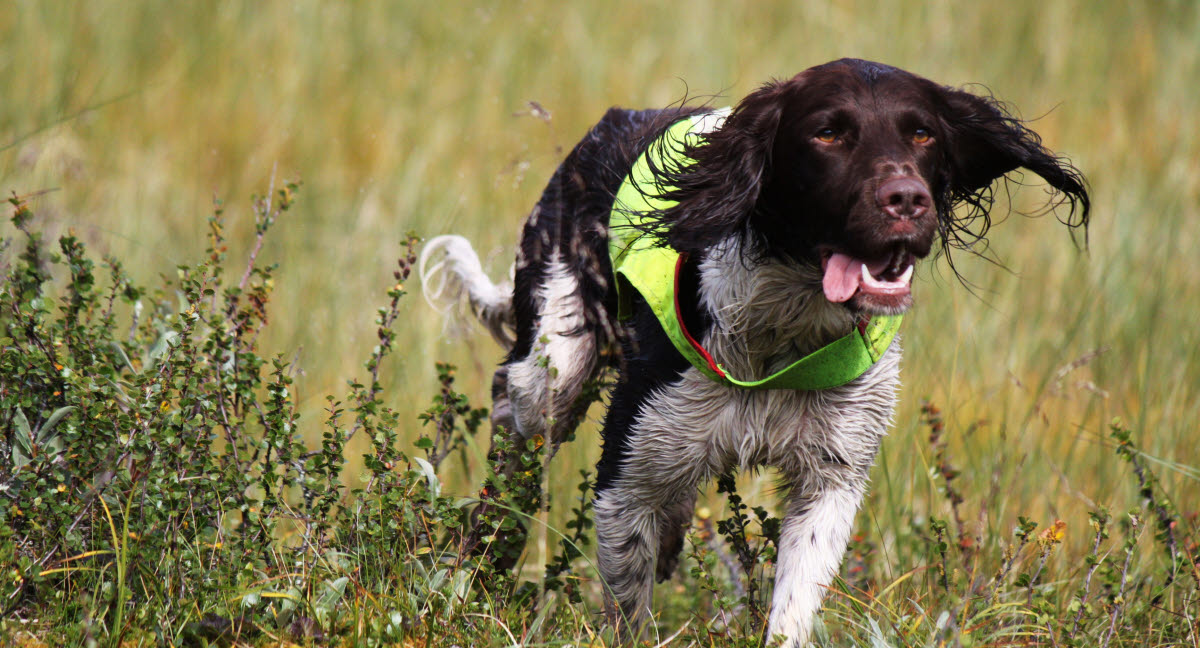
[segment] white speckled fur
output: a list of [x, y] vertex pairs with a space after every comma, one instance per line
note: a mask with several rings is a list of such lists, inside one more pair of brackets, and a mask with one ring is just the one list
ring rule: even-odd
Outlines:
[[[880, 361], [861, 377], [842, 387], [820, 391], [748, 390], [717, 384], [690, 367], [677, 382], [643, 402], [629, 437], [629, 450], [618, 479], [595, 502], [599, 568], [626, 628], [638, 628], [650, 614], [654, 577], [669, 575], [675, 556], [661, 549], [678, 542], [690, 522], [699, 486], [730, 468], [777, 467], [787, 492], [768, 633], [786, 637], [788, 648], [804, 646], [824, 594], [838, 568], [878, 447], [890, 424], [899, 385], [900, 346], [898, 337]], [[844, 334], [853, 323], [848, 310], [824, 299], [819, 268], [783, 262], [750, 264], [739, 240], [731, 239], [713, 249], [700, 266], [702, 304], [715, 318], [702, 343], [721, 365], [743, 380], [760, 379]], [[539, 433], [558, 443], [564, 430], [547, 424], [565, 413], [599, 365], [597, 340], [584, 326], [584, 304], [577, 279], [556, 249], [550, 255], [545, 280], [536, 294], [538, 342], [529, 356], [509, 365], [507, 392], [517, 430], [525, 439]], [[442, 244], [449, 259], [434, 270], [455, 272], [470, 296], [494, 294], [492, 284], [483, 285], [470, 247]], [[492, 312], [511, 312], [511, 304], [489, 301]], [[422, 270], [427, 283], [436, 273]]]
[[[649, 610], [658, 551], [672, 533], [689, 522], [697, 488], [730, 467], [777, 467], [788, 490], [769, 633], [787, 636], [792, 647], [804, 644], [826, 588], [838, 569], [878, 446], [889, 425], [897, 396], [900, 350], [898, 339], [877, 365], [849, 385], [824, 391], [746, 390], [714, 383], [692, 368], [676, 383], [645, 402], [630, 437], [628, 458], [615, 485], [602, 493], [595, 506], [600, 570], [627, 620], [636, 628]], [[750, 267], [743, 263], [736, 243], [729, 243], [701, 265], [702, 295], [717, 321], [703, 342], [717, 360], [737, 375], [755, 380], [845, 333], [851, 322], [845, 310], [823, 299], [817, 270], [778, 263]]]
[[[562, 261], [560, 252], [555, 250], [550, 257], [544, 282], [536, 294], [536, 304], [539, 315], [537, 340], [532, 353], [524, 359], [510, 365], [508, 371], [508, 394], [518, 432], [527, 439], [538, 433], [558, 444], [562, 442], [565, 429], [562, 424], [549, 426], [547, 422], [564, 423], [563, 416], [578, 397], [584, 382], [591, 377], [597, 366], [597, 351], [595, 336], [586, 330], [584, 306], [577, 278]], [[549, 363], [542, 363], [542, 357], [549, 358]]]
[[512, 306], [513, 288], [511, 282], [493, 283], [483, 270], [480, 260], [467, 239], [457, 235], [442, 235], [429, 240], [425, 245], [419, 258], [418, 271], [426, 301], [435, 309], [447, 316], [444, 321], [452, 328], [462, 320], [453, 312], [461, 304], [464, 293], [473, 312], [499, 343], [507, 348], [512, 347], [515, 322]]

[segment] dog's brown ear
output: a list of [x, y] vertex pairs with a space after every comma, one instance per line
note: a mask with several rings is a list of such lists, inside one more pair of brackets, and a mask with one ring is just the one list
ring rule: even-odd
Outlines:
[[698, 145], [686, 148], [686, 155], [695, 162], [685, 167], [667, 171], [662, 179], [664, 185], [676, 188], [666, 196], [680, 202], [661, 217], [666, 241], [677, 250], [691, 252], [704, 250], [746, 228], [760, 194], [764, 180], [770, 173], [771, 154], [784, 109], [788, 82], [773, 82], [763, 86], [743, 99], [726, 119], [720, 128], [704, 136]]
[[1028, 128], [1021, 120], [1010, 115], [998, 100], [944, 87], [941, 92], [943, 129], [947, 136], [948, 190], [947, 202], [952, 206], [962, 202], [977, 206], [987, 203], [992, 183], [1019, 168], [1025, 168], [1041, 177], [1070, 204], [1069, 214], [1059, 219], [1071, 227], [1086, 227], [1089, 218], [1090, 200], [1084, 177], [1070, 162], [1044, 147], [1038, 134]]

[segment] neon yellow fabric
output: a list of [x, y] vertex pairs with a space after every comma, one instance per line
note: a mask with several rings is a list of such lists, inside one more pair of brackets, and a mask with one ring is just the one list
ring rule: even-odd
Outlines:
[[637, 290], [657, 317], [664, 331], [680, 353], [705, 376], [716, 381], [749, 389], [818, 390], [844, 385], [865, 373], [887, 350], [899, 329], [902, 316], [875, 316], [861, 332], [857, 327], [847, 335], [799, 360], [783, 370], [762, 380], [744, 381], [734, 378], [688, 338], [680, 322], [675, 303], [675, 279], [680, 253], [670, 248], [656, 247], [654, 238], [636, 227], [645, 213], [669, 208], [675, 203], [657, 198], [666, 189], [655, 185], [651, 168], [689, 163], [682, 155], [685, 144], [694, 142], [703, 134], [719, 126], [722, 113], [709, 113], [684, 119], [671, 126], [637, 161], [617, 192], [610, 219], [609, 247], [618, 295], [618, 318], [626, 319], [632, 315], [632, 291]]
[[634, 226], [646, 212], [669, 208], [674, 203], [656, 198], [649, 156], [653, 156], [659, 169], [665, 153], [681, 161], [686, 137], [697, 137], [703, 131], [693, 130], [703, 116], [699, 115], [676, 122], [638, 159], [616, 194], [609, 225], [609, 248], [618, 294], [618, 319], [626, 319], [632, 316], [632, 292], [635, 288], [647, 302], [675, 347], [689, 362], [710, 379], [719, 381], [723, 379], [688, 341], [679, 326], [674, 300], [674, 277], [680, 254], [671, 248], [655, 246], [654, 238]]

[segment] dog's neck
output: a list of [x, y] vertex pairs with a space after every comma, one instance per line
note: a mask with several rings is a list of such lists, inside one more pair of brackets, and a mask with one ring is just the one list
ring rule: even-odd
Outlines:
[[718, 362], [743, 379], [759, 379], [783, 368], [795, 361], [845, 335], [853, 325], [853, 316], [845, 307], [828, 301], [823, 295], [821, 269], [811, 265], [775, 259], [759, 262], [748, 262], [746, 258], [755, 258], [754, 250], [741, 237], [732, 237], [711, 249], [699, 265], [701, 305], [712, 317], [712, 324], [702, 342]]

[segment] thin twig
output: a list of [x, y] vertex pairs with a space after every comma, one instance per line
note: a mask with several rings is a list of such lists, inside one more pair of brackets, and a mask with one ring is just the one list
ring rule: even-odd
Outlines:
[[1108, 648], [1114, 634], [1119, 614], [1123, 606], [1123, 595], [1127, 580], [1128, 572], [1133, 553], [1132, 547], [1126, 547], [1126, 557], [1122, 572], [1121, 579], [1115, 603], [1111, 613], [1110, 626], [1101, 648]]
[[[1103, 560], [1097, 559], [1089, 569], [1085, 577], [1083, 589], [1083, 595], [1069, 637], [1074, 639], [1078, 631], [1086, 605], [1087, 597], [1090, 591], [1090, 583], [1095, 572]], [[1105, 531], [1104, 522], [1099, 522], [1091, 553], [1092, 556], [1097, 556]]]
[[[239, 290], [244, 291], [256, 262], [256, 258], [262, 247], [266, 230], [272, 219], [271, 214], [277, 163], [273, 167], [266, 200], [265, 208], [256, 214], [256, 237], [254, 246], [249, 257], [246, 269], [239, 283]], [[259, 221], [260, 214], [264, 222], [260, 225]]]

